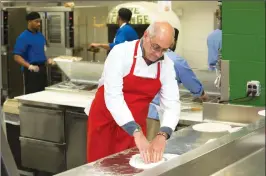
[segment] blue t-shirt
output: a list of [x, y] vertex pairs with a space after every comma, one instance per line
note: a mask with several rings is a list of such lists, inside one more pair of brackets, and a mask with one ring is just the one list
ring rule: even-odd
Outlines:
[[45, 63], [47, 59], [45, 53], [45, 48], [46, 42], [45, 38], [41, 32], [38, 32], [34, 33], [28, 30], [26, 30], [20, 34], [17, 39], [14, 47], [13, 54], [16, 55], [20, 55], [26, 61], [31, 64], [35, 63], [41, 64]]
[[109, 44], [110, 49], [111, 49], [116, 45], [122, 43], [126, 41], [130, 41], [137, 40], [139, 38], [137, 33], [136, 32], [129, 24], [125, 24], [123, 27], [119, 28], [117, 32], [115, 37], [114, 42]]

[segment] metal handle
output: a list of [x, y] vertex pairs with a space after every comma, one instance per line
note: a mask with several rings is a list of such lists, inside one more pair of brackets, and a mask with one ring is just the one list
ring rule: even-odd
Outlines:
[[45, 32], [47, 40], [47, 44], [50, 43], [49, 33], [48, 30], [49, 32], [48, 27], [48, 20], [49, 19], [45, 18], [45, 25], [46, 29], [45, 27]]
[[66, 117], [68, 115], [75, 118], [76, 119], [85, 119], [86, 120], [88, 118], [86, 114], [83, 112], [82, 113], [80, 112], [66, 111]]
[[22, 143], [33, 143], [49, 147], [62, 147], [66, 145], [66, 143], [60, 143], [50, 142], [42, 140], [41, 140], [30, 138], [20, 136], [19, 139]]

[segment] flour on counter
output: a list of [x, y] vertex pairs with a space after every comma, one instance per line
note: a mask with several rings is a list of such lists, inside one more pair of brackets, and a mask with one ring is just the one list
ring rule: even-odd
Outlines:
[[200, 123], [202, 124], [197, 124], [192, 126], [193, 130], [203, 132], [223, 132], [227, 131], [231, 129], [231, 126], [226, 124], [216, 123]]

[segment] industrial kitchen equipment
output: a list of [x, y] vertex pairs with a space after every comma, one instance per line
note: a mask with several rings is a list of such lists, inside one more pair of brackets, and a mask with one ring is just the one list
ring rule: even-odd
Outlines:
[[8, 87], [7, 66], [7, 46], [8, 40], [7, 42], [8, 36], [7, 38], [8, 33], [7, 24], [8, 24], [7, 19], [8, 21], [8, 12], [5, 10], [1, 9], [0, 14], [0, 25], [1, 31], [0, 35], [1, 53], [1, 90], [1, 105], [2, 105], [6, 98], [8, 94]]
[[1, 75], [3, 84], [3, 89], [2, 87], [1, 93], [4, 99], [8, 97], [11, 98], [23, 94], [24, 90], [22, 73], [19, 64], [14, 61], [12, 52], [17, 38], [27, 27], [27, 23], [25, 19], [26, 13], [26, 8], [2, 8], [1, 11], [1, 17], [0, 21], [1, 25], [1, 62], [2, 71]]
[[[47, 90], [33, 94], [35, 101], [23, 101], [23, 99], [19, 108], [20, 114], [20, 125], [21, 127], [20, 134], [21, 158], [22, 166], [52, 173], [58, 173], [81, 165], [86, 163], [86, 144], [87, 116], [84, 112], [83, 104], [88, 104], [90, 100], [94, 95], [93, 91], [98, 87], [98, 81], [102, 73], [103, 68], [103, 64], [86, 61], [82, 61], [82, 58], [70, 56], [57, 56], [54, 60], [67, 78], [63, 82], [44, 88]], [[38, 102], [39, 98], [48, 100], [50, 103], [44, 101]], [[57, 101], [66, 103], [64, 105], [55, 103]], [[40, 96], [36, 94], [44, 94]], [[56, 100], [49, 101], [54, 98]]]
[[100, 79], [103, 69], [104, 64], [93, 62], [85, 61], [81, 61], [82, 58], [76, 57], [62, 56], [60, 56], [53, 59], [64, 74], [66, 78], [61, 82], [57, 84], [55, 84], [45, 88], [47, 90], [71, 91], [79, 92], [90, 91], [97, 88], [98, 86], [98, 80]]
[[10, 176], [19, 176], [19, 174], [15, 161], [13, 157], [7, 140], [5, 134], [3, 130], [3, 126], [1, 125], [1, 159], [1, 175]]
[[[41, 28], [40, 30], [45, 37], [47, 42], [47, 46], [46, 55], [50, 58], [55, 57], [61, 55], [66, 55], [71, 56], [73, 55], [74, 41], [74, 13], [73, 8], [67, 7], [63, 7], [27, 7], [27, 12], [30, 12], [34, 11], [39, 13], [41, 17]], [[54, 66], [48, 67], [48, 85], [52, 85], [62, 81], [62, 74], [56, 65]]]

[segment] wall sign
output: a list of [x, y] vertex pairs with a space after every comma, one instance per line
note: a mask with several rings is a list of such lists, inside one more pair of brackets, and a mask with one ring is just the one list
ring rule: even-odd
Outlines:
[[[137, 7], [125, 7], [129, 9], [130, 9], [132, 13], [132, 17], [130, 22], [128, 23], [133, 24], [150, 24], [150, 19], [148, 15], [141, 13], [140, 9]], [[117, 8], [115, 8], [109, 13], [107, 21], [107, 24], [117, 24], [116, 20], [117, 22], [118, 11], [121, 7]]]

